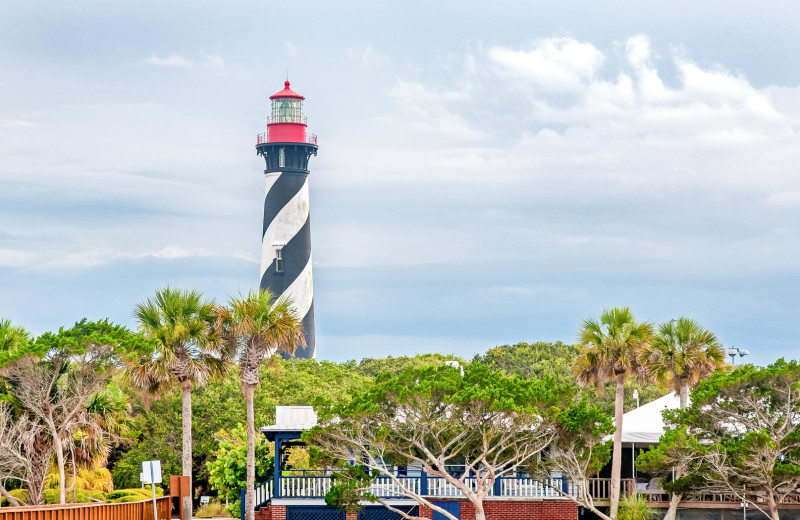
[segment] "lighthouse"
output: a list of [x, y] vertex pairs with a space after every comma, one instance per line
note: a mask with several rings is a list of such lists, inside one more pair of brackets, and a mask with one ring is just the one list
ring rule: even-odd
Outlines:
[[257, 154], [266, 160], [265, 176], [266, 182], [263, 223], [260, 288], [270, 290], [273, 294], [290, 297], [298, 314], [302, 319], [307, 346], [296, 351], [296, 358], [316, 358], [315, 343], [311, 243], [310, 229], [309, 172], [308, 165], [310, 157], [317, 154], [318, 147], [316, 135], [307, 133], [307, 120], [303, 113], [303, 96], [292, 90], [287, 79], [284, 89], [271, 96], [271, 114], [268, 118], [266, 133], [258, 135], [256, 146]]

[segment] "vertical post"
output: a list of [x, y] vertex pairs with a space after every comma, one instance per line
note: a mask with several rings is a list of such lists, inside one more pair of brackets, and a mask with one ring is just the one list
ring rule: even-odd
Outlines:
[[275, 445], [274, 449], [275, 453], [274, 460], [274, 474], [273, 497], [280, 497], [280, 484], [281, 466], [282, 444], [282, 437], [279, 435], [275, 435]]
[[152, 461], [150, 461], [151, 483], [152, 494], [153, 508], [154, 516], [154, 520], [158, 520], [158, 516], [156, 498], [155, 486], [154, 477], [154, 466]]
[[742, 504], [743, 510], [743, 520], [747, 520], [747, 511], [746, 490], [746, 485], [744, 489]]
[[240, 488], [240, 519], [243, 520], [245, 519], [246, 509], [246, 489], [244, 488]]
[[496, 477], [493, 483], [493, 494], [496, 498], [497, 497], [501, 496], [502, 490], [502, 477], [498, 476], [499, 477]]
[[428, 475], [424, 470], [421, 470], [420, 487], [420, 493], [423, 497], [428, 495]]

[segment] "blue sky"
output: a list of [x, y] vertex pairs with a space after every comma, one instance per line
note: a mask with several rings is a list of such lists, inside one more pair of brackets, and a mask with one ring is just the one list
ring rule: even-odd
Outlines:
[[81, 319], [106, 317], [133, 326], [132, 307], [164, 284], [197, 288], [218, 299], [257, 286], [264, 166], [254, 151], [255, 135], [264, 131], [269, 95], [280, 89], [288, 69], [293, 88], [305, 95], [310, 131], [319, 134], [320, 155], [312, 160], [311, 189], [318, 358], [331, 360], [437, 351], [469, 356], [492, 346], [516, 341], [573, 340], [580, 321], [608, 305], [630, 305], [641, 319], [660, 321], [687, 314], [716, 331], [725, 344], [749, 349], [755, 362], [797, 356], [795, 325], [800, 307], [800, 78], [798, 8], [794, 2], [585, 1], [529, 2], [105, 2], [5, 2], [0, 10], [0, 313], [38, 333]]

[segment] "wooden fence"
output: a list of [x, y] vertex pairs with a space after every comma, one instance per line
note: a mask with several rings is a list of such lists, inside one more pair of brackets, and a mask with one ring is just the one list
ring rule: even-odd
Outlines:
[[[0, 520], [154, 520], [152, 499], [143, 501], [126, 503], [91, 503], [13, 507], [6, 507], [0, 508]], [[171, 516], [171, 507], [170, 496], [156, 498], [158, 513], [158, 520], [169, 520]]]

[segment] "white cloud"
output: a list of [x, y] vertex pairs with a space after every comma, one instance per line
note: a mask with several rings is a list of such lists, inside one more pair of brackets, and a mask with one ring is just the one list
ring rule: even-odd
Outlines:
[[404, 113], [403, 118], [386, 118], [387, 122], [396, 129], [402, 129], [415, 135], [427, 138], [436, 137], [447, 140], [453, 143], [464, 140], [475, 142], [483, 134], [476, 126], [471, 124], [450, 105], [468, 101], [470, 96], [466, 91], [457, 89], [449, 90], [439, 90], [414, 81], [399, 80], [389, 89], [388, 93], [396, 102], [398, 106]]
[[212, 68], [222, 68], [225, 63], [224, 59], [220, 56], [203, 53], [203, 56], [205, 60], [205, 66]]
[[76, 250], [66, 253], [54, 251], [43, 251], [36, 253], [21, 251], [4, 250], [0, 249], [0, 266], [10, 266], [51, 271], [65, 268], [81, 270], [109, 264], [119, 260], [153, 258], [172, 260], [195, 257], [217, 257], [234, 258], [258, 263], [258, 259], [253, 256], [240, 252], [229, 253], [216, 249], [211, 249], [204, 247], [197, 247], [189, 248], [178, 245], [168, 245], [159, 249], [146, 249], [139, 247], [133, 247], [129, 249], [110, 247], [98, 247]]
[[0, 119], [0, 128], [32, 128], [36, 126], [33, 122], [27, 120], [21, 119]]
[[556, 90], [573, 90], [581, 87], [594, 78], [604, 61], [604, 55], [592, 44], [578, 41], [572, 38], [561, 37], [537, 40], [528, 49], [513, 49], [502, 46], [491, 47], [488, 51], [489, 58], [499, 65], [507, 74], [528, 80], [545, 89]]
[[348, 48], [345, 54], [349, 57], [357, 60], [361, 67], [366, 68], [382, 64], [388, 61], [388, 57], [377, 51], [369, 44], [368, 44], [360, 48]]
[[177, 68], [188, 67], [192, 65], [192, 61], [185, 58], [181, 55], [176, 53], [173, 53], [165, 57], [162, 57], [152, 54], [144, 60], [146, 64], [163, 67], [172, 67]]
[[26, 251], [11, 249], [0, 248], [0, 267], [19, 267], [27, 265], [33, 255]]

